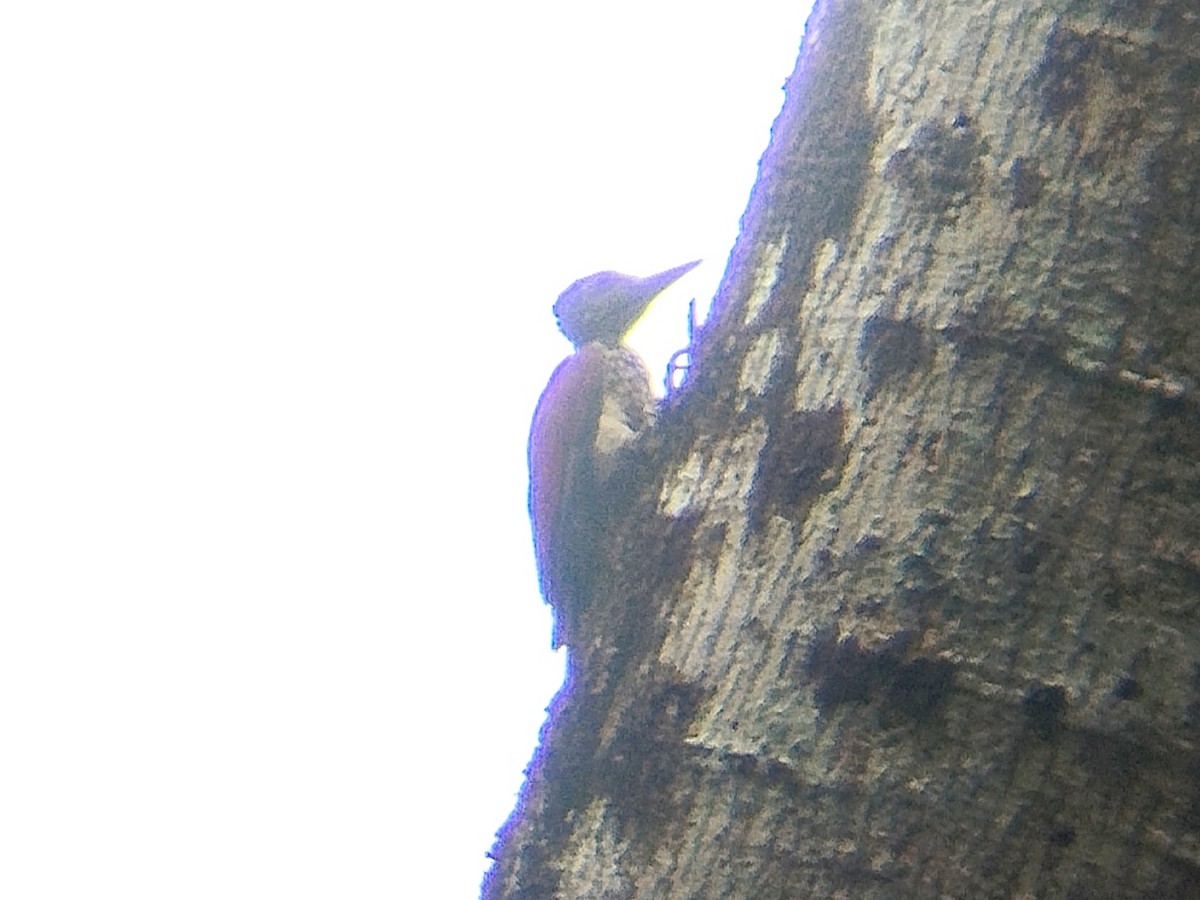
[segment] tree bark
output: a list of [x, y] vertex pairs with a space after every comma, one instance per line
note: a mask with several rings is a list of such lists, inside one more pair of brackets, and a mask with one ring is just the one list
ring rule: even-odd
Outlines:
[[1200, 897], [1200, 287], [1200, 26], [1194, 0], [993, 3], [818, 1], [717, 302], [693, 349], [688, 379], [624, 465], [598, 540], [609, 566], [594, 585], [564, 689], [554, 702], [518, 808], [499, 836], [485, 897]]

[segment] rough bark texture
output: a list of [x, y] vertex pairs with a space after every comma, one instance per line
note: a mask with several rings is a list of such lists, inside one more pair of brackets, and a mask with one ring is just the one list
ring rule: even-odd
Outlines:
[[518, 810], [500, 836], [486, 897], [1200, 897], [1200, 477], [1200, 27], [1194, 2], [818, 2], [713, 315], [699, 338], [686, 388], [638, 448], [602, 533], [610, 567], [594, 587], [565, 689], [556, 700]]

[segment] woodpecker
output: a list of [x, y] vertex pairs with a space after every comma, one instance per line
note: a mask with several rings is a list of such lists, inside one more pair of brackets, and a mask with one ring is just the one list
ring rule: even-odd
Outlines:
[[544, 597], [555, 612], [553, 647], [571, 644], [587, 586], [596, 575], [597, 561], [591, 552], [602, 495], [622, 449], [651, 423], [654, 406], [646, 367], [635, 353], [621, 341], [657, 295], [701, 262], [696, 260], [642, 279], [606, 270], [577, 280], [558, 297], [553, 309], [561, 332], [572, 342], [576, 351], [557, 366], [536, 406], [529, 439], [529, 506], [540, 585]]

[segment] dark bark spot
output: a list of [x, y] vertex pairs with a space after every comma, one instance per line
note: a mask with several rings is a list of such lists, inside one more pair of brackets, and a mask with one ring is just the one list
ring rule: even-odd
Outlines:
[[713, 557], [723, 547], [728, 531], [728, 523], [724, 522], [711, 523], [699, 534], [696, 545], [699, 552]]
[[1012, 328], [1002, 321], [1006, 304], [998, 298], [989, 296], [974, 309], [955, 311], [949, 325], [939, 330], [939, 335], [949, 341], [957, 350], [961, 361], [971, 361], [986, 358], [1004, 357], [1004, 365], [1016, 366], [1018, 362], [1028, 365], [1060, 367], [1065, 343], [1061, 333], [1040, 328], [1026, 327]]
[[861, 555], [867, 555], [879, 550], [884, 545], [884, 541], [880, 536], [872, 534], [861, 536], [855, 545], [855, 552]]
[[805, 663], [807, 676], [814, 682], [814, 702], [823, 714], [842, 704], [867, 702], [877, 697], [882, 699], [881, 720], [885, 725], [895, 725], [899, 720], [924, 721], [942, 704], [952, 685], [955, 666], [948, 661], [919, 658], [908, 661], [903, 659], [907, 647], [911, 645], [913, 635], [904, 632], [879, 648], [863, 648], [855, 637], [837, 641], [835, 632], [831, 629], [814, 640]]
[[900, 561], [899, 569], [904, 578], [917, 584], [933, 584], [939, 581], [937, 574], [929, 560], [926, 556], [919, 554], [908, 554]]
[[727, 768], [730, 773], [748, 781], [752, 780], [773, 791], [779, 792], [785, 799], [782, 804], [784, 809], [793, 808], [791, 802], [802, 796], [810, 783], [789, 765], [779, 760], [758, 754], [725, 750], [719, 752], [716, 758]]
[[1137, 680], [1131, 677], [1126, 676], [1118, 679], [1112, 691], [1114, 697], [1121, 700], [1126, 700], [1135, 699], [1143, 694], [1143, 688]]
[[933, 350], [924, 331], [908, 319], [897, 320], [877, 315], [872, 317], [865, 323], [858, 345], [858, 357], [866, 364], [869, 381], [867, 399], [871, 400], [884, 384], [901, 381], [918, 370], [929, 365], [933, 354]]
[[1048, 836], [1048, 842], [1053, 846], [1063, 848], [1071, 846], [1074, 842], [1076, 837], [1075, 829], [1071, 827], [1062, 827], [1052, 830]]
[[918, 721], [926, 720], [943, 702], [951, 687], [956, 668], [952, 662], [939, 659], [916, 658], [910, 662], [899, 665], [888, 691], [888, 710], [904, 718]]
[[[1113, 22], [1118, 22], [1124, 27], [1146, 29], [1163, 35], [1172, 34], [1190, 35], [1194, 29], [1193, 8], [1188, 4], [1170, 4], [1148, 3], [1143, 0], [1111, 0], [1105, 15]], [[1146, 52], [1156, 52], [1156, 48], [1150, 47]]]
[[972, 130], [955, 124], [961, 120], [956, 118], [953, 123], [927, 121], [917, 128], [908, 145], [895, 151], [885, 163], [884, 178], [905, 192], [923, 208], [934, 211], [964, 205], [978, 188], [980, 180], [979, 159], [983, 150]]
[[1131, 781], [1137, 777], [1143, 764], [1143, 757], [1147, 755], [1145, 746], [1133, 734], [1119, 735], [1091, 733], [1084, 737], [1079, 746], [1079, 761], [1093, 775], [1104, 782], [1128, 787]]
[[924, 620], [930, 615], [953, 618], [960, 614], [963, 600], [951, 591], [950, 586], [939, 577], [924, 557], [910, 555], [900, 562], [900, 570], [904, 581], [897, 593], [898, 608], [914, 613]]
[[1077, 31], [1068, 26], [1058, 26], [1050, 34], [1036, 72], [1030, 82], [1034, 98], [1044, 120], [1064, 127], [1077, 139], [1080, 163], [1097, 171], [1104, 171], [1111, 160], [1129, 152], [1129, 143], [1144, 136], [1149, 120], [1191, 103], [1190, 95], [1178, 98], [1157, 93], [1167, 82], [1167, 73], [1174, 68], [1174, 55], [1152, 41], [1139, 47], [1117, 33], [1100, 30]]
[[1200, 832], [1200, 791], [1193, 794], [1190, 800], [1183, 808], [1180, 815], [1181, 822], [1189, 831]]
[[1043, 119], [1060, 120], [1083, 102], [1087, 86], [1086, 65], [1095, 52], [1095, 46], [1091, 40], [1073, 31], [1056, 26], [1048, 38], [1046, 48], [1035, 77], [1041, 88]]
[[595, 780], [596, 791], [608, 798], [622, 827], [631, 832], [635, 844], [668, 821], [678, 820], [687, 804], [689, 793], [677, 780], [687, 767], [688, 747], [683, 741], [708, 693], [701, 685], [678, 678], [658, 681], [647, 686], [644, 703], [623, 718], [621, 728], [609, 747], [605, 759], [598, 761]]
[[750, 498], [751, 527], [757, 529], [774, 514], [802, 524], [818, 496], [835, 488], [840, 480], [846, 457], [844, 442], [845, 413], [840, 404], [831, 409], [801, 411], [782, 416], [771, 428], [759, 459]]
[[814, 640], [806, 660], [808, 677], [814, 682], [814, 702], [823, 713], [841, 704], [853, 702], [864, 702], [870, 697], [874, 682], [880, 680], [873, 675], [878, 664], [877, 654], [863, 650], [855, 637], [837, 641], [836, 631], [832, 630]]
[[1037, 683], [1028, 689], [1022, 701], [1022, 707], [1026, 728], [1042, 740], [1049, 741], [1057, 735], [1063, 726], [1063, 718], [1066, 706], [1066, 692], [1062, 686]]
[[1017, 157], [1012, 162], [1008, 176], [1008, 180], [1012, 193], [1010, 208], [1015, 210], [1027, 208], [1035, 205], [1041, 197], [1046, 179], [1036, 165], [1027, 158]]
[[1029, 540], [1028, 535], [1023, 532], [1021, 538], [1014, 541], [1014, 554], [1013, 567], [1019, 574], [1031, 574], [1037, 570], [1050, 548], [1050, 543], [1042, 538]]
[[[689, 511], [671, 520], [663, 520], [664, 527], [656, 530], [663, 540], [661, 547], [650, 547], [644, 543], [640, 561], [644, 568], [644, 585], [656, 583], [666, 585], [681, 583], [690, 569], [696, 552], [704, 552], [704, 543], [709, 534], [699, 531], [702, 515], [695, 511]], [[635, 552], [637, 548], [629, 548]]]

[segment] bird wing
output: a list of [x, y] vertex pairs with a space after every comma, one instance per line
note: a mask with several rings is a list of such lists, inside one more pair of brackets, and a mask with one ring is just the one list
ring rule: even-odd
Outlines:
[[545, 599], [562, 619], [572, 600], [568, 558], [577, 516], [585, 515], [589, 502], [588, 493], [594, 483], [593, 450], [605, 377], [604, 348], [598, 344], [585, 344], [556, 368], [540, 398], [533, 417], [528, 449], [530, 479], [529, 506], [540, 586]]

